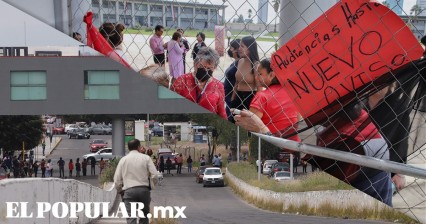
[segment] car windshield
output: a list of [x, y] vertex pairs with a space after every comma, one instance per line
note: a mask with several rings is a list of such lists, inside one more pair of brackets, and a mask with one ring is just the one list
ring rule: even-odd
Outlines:
[[212, 175], [221, 174], [221, 170], [217, 169], [208, 169], [205, 171], [205, 175]]
[[96, 144], [104, 144], [105, 143], [104, 140], [94, 140], [93, 143]]
[[288, 172], [277, 172], [276, 175], [278, 177], [290, 177], [290, 173]]

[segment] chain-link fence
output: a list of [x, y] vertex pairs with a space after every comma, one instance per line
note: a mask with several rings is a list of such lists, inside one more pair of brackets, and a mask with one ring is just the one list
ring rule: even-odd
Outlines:
[[[426, 204], [425, 179], [411, 171], [425, 171], [426, 155], [425, 95], [426, 89], [423, 55], [424, 50], [419, 42], [425, 31], [426, 17], [421, 16], [426, 5], [404, 5], [402, 1], [386, 1], [381, 4], [367, 1], [322, 1], [263, 0], [253, 1], [199, 0], [141, 1], [73, 0], [69, 3], [71, 32], [82, 33], [84, 43], [147, 76], [151, 76], [163, 85], [230, 121], [238, 124], [251, 131], [265, 133], [300, 142], [317, 145], [325, 149], [301, 154], [297, 162], [304, 161], [346, 182], [385, 203], [424, 223], [424, 211]], [[360, 159], [340, 161], [337, 156], [325, 156], [326, 148], [347, 152], [343, 156], [356, 158], [355, 154], [377, 159], [365, 163]], [[384, 165], [390, 160], [398, 163], [391, 169]], [[241, 114], [231, 111], [235, 108], [242, 110]], [[392, 184], [397, 187], [393, 194]]]

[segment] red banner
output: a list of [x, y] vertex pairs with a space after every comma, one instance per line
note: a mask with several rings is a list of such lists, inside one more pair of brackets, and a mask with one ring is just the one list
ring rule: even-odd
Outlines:
[[382, 75], [422, 56], [424, 50], [405, 23], [393, 12], [381, 4], [364, 0], [343, 0], [332, 7], [272, 55], [272, 66], [278, 78], [296, 105], [303, 118], [308, 118], [342, 97], [353, 91], [370, 83]]

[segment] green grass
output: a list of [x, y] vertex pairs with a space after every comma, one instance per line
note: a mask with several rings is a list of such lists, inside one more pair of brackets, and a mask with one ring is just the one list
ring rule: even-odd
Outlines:
[[269, 178], [265, 175], [261, 175], [260, 182], [257, 177], [256, 167], [252, 164], [247, 163], [249, 162], [242, 162], [238, 163], [230, 163], [228, 166], [229, 171], [234, 175], [240, 179], [253, 186], [258, 187], [262, 189], [269, 190], [277, 192], [300, 192], [311, 191], [334, 190], [349, 190], [354, 188], [337, 179], [323, 172], [317, 172], [308, 174], [305, 176], [288, 182], [287, 181], [285, 185], [281, 183]]
[[[402, 223], [418, 223], [418, 222], [400, 212], [385, 206], [380, 206], [378, 201], [375, 208], [364, 208], [359, 206], [337, 207], [331, 203], [323, 203], [315, 208], [306, 203], [299, 206], [289, 205], [285, 206], [285, 201], [281, 201], [271, 198], [270, 200], [257, 197], [244, 191], [238, 186], [231, 182], [228, 176], [225, 175], [225, 183], [232, 188], [235, 193], [248, 202], [260, 208], [274, 212], [318, 216], [357, 219], [381, 220]], [[321, 190], [347, 190], [352, 189], [352, 187], [323, 172], [318, 172], [308, 175], [300, 180], [294, 180], [293, 183], [288, 182], [284, 185], [271, 180], [262, 175], [261, 181], [257, 181], [257, 175], [255, 166], [243, 161], [241, 164], [233, 163], [228, 165], [229, 172], [251, 185], [267, 190], [271, 190], [277, 192], [297, 192]]]

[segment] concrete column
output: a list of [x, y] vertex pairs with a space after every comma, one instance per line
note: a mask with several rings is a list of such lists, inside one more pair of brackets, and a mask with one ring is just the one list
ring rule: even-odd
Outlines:
[[124, 156], [126, 151], [125, 150], [124, 140], [125, 138], [125, 121], [124, 117], [120, 116], [115, 116], [117, 117], [113, 117], [112, 124], [113, 125], [112, 132], [112, 143], [113, 155], [122, 156]]
[[222, 12], [222, 25], [225, 25], [226, 21], [225, 16], [225, 10], [223, 7]]
[[104, 23], [103, 7], [103, 0], [99, 0], [99, 11], [98, 16], [99, 14], [99, 19], [100, 25]]
[[83, 18], [86, 12], [90, 10], [91, 6], [91, 1], [71, 0], [71, 12], [72, 18], [71, 31], [74, 32], [78, 32], [84, 37], [86, 37], [86, 25], [83, 21]]
[[119, 21], [119, 1], [116, 1], [115, 4], [115, 8], [116, 22], [117, 24]]
[[195, 21], [196, 13], [196, 9], [197, 8], [193, 7], [193, 15], [192, 28], [195, 28]]
[[211, 14], [210, 13], [210, 9], [207, 9], [208, 14], [207, 15], [207, 28], [210, 28], [210, 20]]
[[[164, 5], [163, 4], [162, 9], [163, 15], [162, 16], [163, 26], [166, 27], [166, 6]], [[173, 11], [173, 8], [172, 9]]]
[[177, 15], [177, 25], [179, 29], [181, 26], [181, 8], [182, 7], [178, 6]]
[[[279, 28], [278, 30], [280, 33], [279, 45], [281, 46], [287, 42], [305, 28], [308, 24], [312, 22], [321, 15], [332, 6], [336, 3], [336, 0], [320, 0], [322, 1], [310, 0], [299, 1], [293, 0], [281, 0], [280, 5], [280, 17]], [[301, 18], [300, 12], [304, 12], [308, 7], [310, 13], [305, 13]]]
[[135, 27], [136, 22], [135, 17], [136, 12], [135, 11], [135, 3], [133, 2], [131, 2], [131, 13], [132, 23], [132, 27]]
[[151, 5], [149, 4], [147, 4], [147, 19], [148, 27], [151, 27], [151, 22], [150, 13], [151, 9], [150, 11]]

